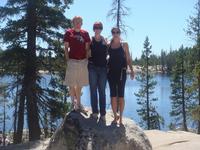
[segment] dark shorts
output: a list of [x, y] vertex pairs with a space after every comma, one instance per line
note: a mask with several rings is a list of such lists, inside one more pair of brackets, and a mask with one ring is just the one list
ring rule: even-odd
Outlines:
[[110, 96], [113, 97], [124, 97], [125, 88], [126, 78], [127, 74], [126, 76], [126, 70], [121, 70], [123, 71], [113, 72], [108, 72], [108, 81], [110, 89]]

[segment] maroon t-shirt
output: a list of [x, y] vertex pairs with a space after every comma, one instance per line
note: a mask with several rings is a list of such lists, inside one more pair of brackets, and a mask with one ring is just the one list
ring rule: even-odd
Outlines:
[[70, 51], [69, 52], [69, 58], [74, 59], [79, 59], [77, 60], [84, 59], [86, 58], [86, 43], [89, 43], [90, 42], [90, 38], [88, 32], [84, 30], [80, 30], [80, 32], [76, 32], [74, 29], [70, 29], [68, 30], [67, 30], [64, 36], [64, 42], [68, 42], [69, 44]]

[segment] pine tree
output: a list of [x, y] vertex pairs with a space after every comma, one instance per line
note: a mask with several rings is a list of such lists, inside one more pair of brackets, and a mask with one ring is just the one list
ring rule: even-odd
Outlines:
[[188, 131], [188, 125], [187, 120], [192, 117], [190, 117], [190, 108], [192, 107], [192, 103], [193, 95], [194, 93], [189, 90], [191, 85], [190, 76], [189, 77], [187, 73], [186, 62], [187, 64], [186, 57], [186, 53], [184, 47], [182, 46], [179, 50], [176, 59], [176, 64], [173, 68], [172, 74], [171, 85], [172, 90], [171, 97], [172, 110], [170, 113], [171, 116], [174, 117], [176, 127], [177, 126], [181, 126], [182, 130], [187, 131]]
[[[50, 92], [43, 89], [40, 85], [41, 79], [41, 75], [37, 72], [41, 68], [47, 68], [47, 64], [37, 56], [42, 56], [46, 57], [50, 50], [57, 57], [61, 57], [63, 53], [62, 49], [57, 49], [57, 43], [61, 43], [62, 41], [64, 29], [65, 29], [71, 25], [69, 20], [64, 16], [65, 9], [72, 3], [72, 0], [8, 0], [5, 6], [0, 8], [0, 16], [1, 20], [5, 20], [6, 26], [2, 27], [0, 31], [1, 38], [2, 38], [4, 43], [8, 45], [8, 49], [16, 50], [16, 46], [17, 47], [24, 50], [24, 66], [22, 67], [15, 62], [15, 65], [20, 67], [21, 72], [20, 81], [18, 81], [21, 85], [20, 87], [18, 107], [17, 126], [16, 137], [13, 139], [16, 139], [15, 143], [20, 143], [22, 139], [23, 128], [24, 122], [24, 113], [26, 107], [27, 115], [27, 119], [29, 131], [29, 140], [36, 140], [40, 138], [41, 131], [39, 121], [40, 123], [40, 118], [39, 114], [39, 110], [47, 111], [43, 108], [47, 108], [48, 104], [50, 98], [45, 95]], [[5, 68], [6, 71], [10, 68]], [[40, 115], [44, 115], [42, 112]], [[55, 101], [56, 98], [52, 99]], [[60, 65], [64, 66], [63, 64]]]
[[[14, 127], [14, 142], [16, 141], [17, 129], [17, 123], [18, 125], [18, 133], [19, 133], [19, 124], [22, 125], [23, 125], [24, 118], [24, 113], [20, 113], [23, 112], [20, 106], [18, 109], [19, 103], [19, 96], [21, 89], [19, 89], [22, 79], [23, 69], [25, 65], [25, 60], [24, 62], [25, 56], [26, 54], [25, 49], [18, 47], [14, 47], [16, 48], [8, 49], [7, 50], [2, 52], [0, 56], [0, 68], [2, 68], [1, 73], [0, 71], [0, 76], [5, 77], [3, 76], [13, 77], [13, 80], [9, 87], [8, 91], [14, 91], [15, 88], [16, 90], [15, 97], [13, 97], [14, 101], [14, 105], [15, 109], [13, 116], [14, 116], [14, 123], [13, 121]], [[21, 119], [20, 122], [18, 120], [17, 122], [18, 118]], [[20, 126], [22, 129], [23, 131], [23, 126]]]
[[[195, 50], [196, 48], [196, 53], [194, 58], [196, 58], [197, 57], [195, 65], [195, 70], [200, 70], [200, 68], [198, 67], [200, 63], [200, 0], [198, 0], [195, 6], [195, 11], [196, 11], [194, 16], [190, 16], [189, 20], [188, 21], [188, 26], [187, 33], [190, 37], [190, 38], [194, 40], [196, 45]], [[197, 103], [199, 107], [200, 105], [200, 74], [196, 74], [195, 77], [196, 75], [196, 80], [194, 80], [194, 83], [193, 83], [196, 88], [196, 90], [198, 94], [197, 98], [196, 98], [198, 102]], [[199, 135], [200, 133], [200, 121], [198, 121], [198, 127], [197, 131]], [[197, 72], [199, 71], [194, 71]], [[197, 85], [196, 83], [197, 81]]]
[[112, 8], [108, 13], [108, 17], [111, 17], [113, 21], [116, 21], [116, 27], [120, 28], [125, 34], [126, 32], [126, 26], [124, 20], [125, 17], [128, 16], [128, 15], [130, 11], [130, 9], [129, 8], [125, 6], [125, 1], [127, 0], [113, 0], [112, 7]]
[[173, 66], [176, 64], [175, 60], [177, 51], [175, 50], [170, 49], [170, 51], [167, 55], [166, 57], [166, 61], [167, 73], [170, 74], [171, 74]]
[[151, 54], [151, 50], [152, 46], [150, 44], [149, 39], [147, 36], [144, 43], [144, 50], [142, 55], [143, 59], [143, 63], [142, 72], [135, 78], [141, 83], [141, 87], [137, 94], [136, 92], [135, 94], [137, 98], [137, 102], [140, 107], [137, 111], [139, 116], [141, 117], [141, 121], [140, 123], [144, 128], [149, 130], [152, 129], [159, 129], [161, 128], [161, 124], [163, 124], [163, 120], [161, 116], [159, 114], [156, 109], [156, 106], [152, 103], [158, 100], [157, 98], [152, 98], [153, 92], [154, 94], [154, 89], [157, 83], [154, 79], [154, 77], [152, 73], [149, 68], [149, 59]]

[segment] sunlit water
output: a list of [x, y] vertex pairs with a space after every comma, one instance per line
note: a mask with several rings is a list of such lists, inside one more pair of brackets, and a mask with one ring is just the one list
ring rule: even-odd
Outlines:
[[[168, 128], [169, 123], [170, 125], [171, 119], [169, 113], [171, 111], [170, 96], [171, 91], [170, 90], [170, 81], [169, 76], [158, 74], [155, 77], [156, 82], [157, 80], [157, 84], [155, 88], [155, 93], [151, 96], [153, 97], [157, 97], [158, 99], [158, 101], [154, 103], [157, 107], [157, 109], [160, 115], [164, 118], [165, 122], [164, 128], [163, 126], [162, 128], [163, 130], [167, 130]], [[135, 80], [130, 80], [132, 79], [128, 78], [126, 83], [125, 94], [125, 101], [124, 116], [128, 117], [132, 119], [136, 122], [138, 123], [140, 122], [140, 118], [138, 115], [136, 110], [140, 107], [137, 103], [136, 96], [133, 94], [136, 93], [140, 88], [140, 84], [139, 82]], [[85, 106], [90, 106], [90, 97], [89, 88], [88, 86], [83, 89], [82, 101]], [[111, 109], [110, 101], [109, 88], [108, 84], [107, 83], [106, 89], [106, 93], [107, 109]]]
[[[171, 121], [169, 114], [171, 108], [170, 101], [170, 81], [169, 76], [165, 75], [157, 74], [155, 75], [155, 79], [157, 82], [157, 84], [155, 88], [155, 92], [153, 96], [158, 98], [158, 101], [154, 103], [157, 107], [157, 109], [160, 115], [164, 118], [165, 122], [164, 128], [163, 126], [162, 128], [163, 130], [167, 130], [169, 125]], [[136, 96], [133, 94], [136, 93], [140, 88], [140, 84], [138, 81], [134, 80], [130, 80], [129, 76], [126, 83], [125, 94], [125, 103], [124, 116], [128, 117], [132, 119], [137, 123], [139, 123], [140, 119], [136, 111], [139, 107], [136, 100]], [[82, 95], [81, 99], [84, 106], [90, 107], [90, 97], [89, 86], [83, 88]], [[13, 120], [12, 119], [13, 109], [9, 108], [9, 110], [7, 107], [7, 113], [9, 117], [10, 115], [11, 120], [8, 120], [6, 126], [7, 126], [7, 130], [10, 130], [12, 128]], [[109, 91], [109, 87], [107, 83], [106, 90], [106, 98], [107, 104], [106, 106], [107, 110], [111, 109]], [[45, 75], [41, 83], [43, 87], [48, 86], [49, 79], [49, 75]], [[5, 82], [3, 83], [8, 83], [13, 79], [9, 77], [5, 77], [7, 78], [2, 78], [0, 79], [0, 83]], [[0, 126], [0, 130], [2, 130], [2, 126]], [[67, 99], [70, 101], [70, 98]], [[0, 110], [2, 110], [1, 107]]]

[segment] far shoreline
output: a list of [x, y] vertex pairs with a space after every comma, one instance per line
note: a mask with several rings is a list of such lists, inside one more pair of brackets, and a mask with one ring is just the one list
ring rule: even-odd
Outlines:
[[[163, 70], [165, 71], [162, 71], [162, 66], [161, 65], [157, 65], [155, 66], [149, 66], [149, 70], [153, 73], [166, 74], [167, 74], [167, 69], [165, 66]], [[142, 66], [136, 65], [132, 65], [133, 69], [135, 73], [141, 73], [142, 71]], [[51, 73], [47, 70], [39, 70], [38, 73], [41, 74], [48, 74]], [[130, 72], [131, 72], [129, 67], [127, 70], [128, 75]], [[55, 73], [59, 73], [57, 72], [55, 71]]]

